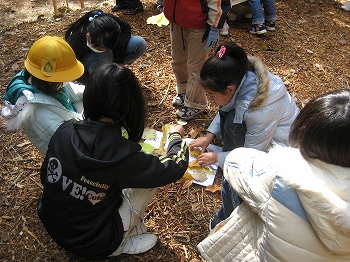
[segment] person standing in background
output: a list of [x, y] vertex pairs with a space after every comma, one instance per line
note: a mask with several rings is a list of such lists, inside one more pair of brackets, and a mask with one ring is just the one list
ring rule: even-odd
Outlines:
[[[252, 11], [252, 27], [250, 31], [251, 34], [263, 34], [267, 32], [267, 30], [271, 31], [275, 31], [276, 26], [275, 25], [275, 21], [277, 17], [276, 12], [275, 4], [274, 0], [250, 0], [248, 1]], [[262, 3], [263, 5], [263, 10], [262, 7]]]
[[138, 0], [116, 0], [116, 5], [112, 7], [111, 12], [123, 11], [124, 14], [129, 15], [133, 15], [138, 13], [144, 11], [144, 8], [142, 2]]
[[164, 6], [163, 11], [165, 16], [170, 22], [171, 53], [172, 57], [172, 68], [175, 75], [177, 86], [176, 85], [177, 93], [173, 100], [173, 105], [178, 108], [176, 113], [178, 117], [185, 120], [192, 119], [200, 114], [207, 106], [207, 101], [205, 93], [199, 81], [199, 74], [202, 66], [208, 57], [209, 48], [216, 46], [218, 44], [220, 35], [219, 31], [223, 26], [226, 20], [227, 14], [231, 7], [229, 0], [218, 1], [216, 0], [201, 1], [187, 0], [164, 0]]

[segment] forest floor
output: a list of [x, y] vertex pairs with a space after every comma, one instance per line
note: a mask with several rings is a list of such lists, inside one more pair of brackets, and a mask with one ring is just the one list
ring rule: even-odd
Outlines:
[[[289, 91], [301, 107], [311, 98], [328, 91], [349, 87], [350, 75], [350, 13], [339, 9], [346, 1], [322, 0], [275, 0], [278, 17], [276, 30], [259, 37], [250, 34], [251, 19], [240, 19], [229, 22], [230, 27], [229, 36], [221, 37], [220, 42], [233, 41], [240, 44], [249, 55], [259, 56], [266, 64], [271, 72], [280, 76], [284, 81]], [[60, 248], [47, 234], [37, 215], [36, 206], [42, 192], [39, 173], [43, 158], [26, 137], [23, 131], [8, 134], [1, 125], [0, 134], [0, 206], [0, 261], [84, 261]], [[148, 252], [138, 255], [124, 255], [99, 261], [203, 261], [196, 249], [196, 245], [208, 235], [208, 221], [212, 214], [219, 208], [221, 203], [220, 190], [214, 190], [191, 184], [178, 182], [160, 188], [146, 210], [147, 216], [146, 223], [150, 231], [156, 234], [159, 240], [156, 246]], [[33, 42], [44, 35], [63, 36], [67, 26], [78, 18], [85, 12], [99, 8], [108, 13], [114, 3], [112, 0], [101, 2], [86, 0], [84, 9], [80, 9], [80, 1], [70, 2], [67, 9], [65, 1], [59, 0], [60, 16], [53, 16], [52, 0], [14, 0], [10, 1], [0, 0], [0, 96], [4, 94], [8, 83], [15, 74], [23, 68], [23, 62]], [[144, 37], [148, 45], [146, 53], [130, 67], [134, 71], [142, 86], [149, 111], [148, 127], [161, 130], [162, 125], [177, 122], [175, 110], [171, 104], [176, 85], [171, 66], [169, 26], [159, 27], [145, 23], [147, 18], [157, 14], [156, 1], [144, 0], [145, 11], [129, 17], [120, 12], [114, 13], [127, 21], [132, 25], [132, 34]], [[217, 106], [210, 103], [207, 109], [195, 120], [187, 121], [185, 127], [187, 136], [193, 138], [202, 135], [217, 111]], [[218, 174], [214, 182], [218, 189], [221, 183], [221, 174]]]

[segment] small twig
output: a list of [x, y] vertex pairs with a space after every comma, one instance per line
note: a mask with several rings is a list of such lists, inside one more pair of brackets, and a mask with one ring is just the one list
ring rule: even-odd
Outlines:
[[30, 231], [29, 230], [26, 226], [27, 225], [23, 224], [23, 230], [33, 237], [44, 249], [45, 247], [34, 234]]
[[10, 146], [10, 148], [7, 148], [7, 151], [12, 158], [13, 160], [15, 158], [11, 151], [11, 149], [16, 152], [17, 156], [19, 156], [22, 160], [22, 158], [18, 153], [13, 146]]
[[22, 176], [22, 173], [20, 173], [17, 177], [13, 183], [15, 186], [17, 183], [21, 178]]
[[30, 176], [32, 175], [29, 176], [30, 180], [31, 180], [37, 185], [41, 188], [44, 187], [40, 184], [35, 180], [33, 180], [35, 179]]
[[183, 245], [183, 247], [185, 254], [185, 258], [188, 259], [189, 257], [188, 258], [188, 253], [185, 245]]
[[285, 20], [286, 25], [291, 28], [295, 30], [296, 30], [306, 33], [305, 31], [299, 28], [295, 27], [291, 25], [286, 21]]
[[30, 158], [22, 159], [24, 158], [20, 159], [12, 159], [4, 161], [6, 162], [18, 162], [29, 161], [33, 161], [38, 159], [36, 158]]
[[26, 204], [25, 210], [28, 209], [28, 208], [33, 202], [38, 200], [38, 198], [35, 198], [35, 197], [31, 199], [27, 205]]
[[153, 211], [153, 209], [152, 209], [145, 215], [143, 220], [146, 220], [150, 215]]
[[165, 94], [162, 99], [159, 103], [158, 106], [161, 105], [167, 96], [169, 90], [170, 84], [169, 82], [166, 92], [165, 93]]
[[201, 197], [202, 203], [203, 206], [204, 204], [204, 187], [200, 188], [202, 189], [201, 193], [202, 193]]

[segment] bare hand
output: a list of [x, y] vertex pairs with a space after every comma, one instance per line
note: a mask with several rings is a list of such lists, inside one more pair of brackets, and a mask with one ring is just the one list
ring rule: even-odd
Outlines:
[[212, 164], [216, 163], [218, 161], [217, 157], [217, 153], [211, 152], [206, 152], [208, 153], [203, 153], [197, 157], [197, 159], [198, 163], [202, 166], [210, 166]]
[[206, 137], [200, 137], [190, 142], [189, 147], [191, 152], [194, 148], [200, 148], [202, 149], [201, 153], [205, 152], [206, 149], [210, 142], [211, 141], [207, 141]]

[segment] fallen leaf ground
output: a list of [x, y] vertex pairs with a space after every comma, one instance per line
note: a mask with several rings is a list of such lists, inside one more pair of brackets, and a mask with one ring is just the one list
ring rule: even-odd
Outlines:
[[[339, 7], [347, 1], [319, 0], [275, 0], [278, 16], [276, 32], [259, 37], [249, 34], [251, 19], [241, 19], [229, 22], [230, 28], [229, 36], [221, 38], [221, 42], [234, 41], [242, 45], [248, 54], [261, 57], [272, 72], [280, 76], [301, 108], [311, 98], [324, 92], [341, 88], [348, 88], [350, 79], [350, 50], [349, 46], [350, 12], [342, 11]], [[85, 261], [64, 251], [51, 240], [38, 218], [36, 211], [37, 202], [42, 193], [39, 174], [42, 157], [28, 140], [23, 132], [7, 133], [1, 125], [0, 134], [0, 200], [1, 209], [0, 218], [0, 261]], [[203, 261], [196, 250], [196, 245], [208, 234], [208, 221], [213, 212], [221, 205], [220, 191], [212, 192], [202, 187], [181, 182], [177, 182], [161, 188], [146, 210], [146, 222], [151, 232], [157, 234], [159, 240], [156, 246], [147, 253], [133, 256], [124, 255], [99, 261]], [[32, 43], [43, 35], [63, 36], [68, 25], [90, 9], [99, 8], [107, 12], [114, 3], [112, 0], [101, 2], [86, 0], [84, 10], [79, 9], [79, 1], [69, 1], [69, 9], [65, 8], [65, 1], [58, 1], [61, 13], [60, 17], [54, 17], [51, 0], [23, 1], [10, 1], [0, 0], [0, 17], [2, 21], [0, 27], [0, 95], [4, 94], [7, 85], [15, 73], [23, 68], [23, 61]], [[133, 16], [126, 16], [121, 13], [115, 13], [132, 24], [133, 35], [142, 35], [148, 43], [147, 52], [131, 68], [140, 80], [146, 99], [149, 111], [148, 126], [160, 130], [162, 125], [177, 122], [174, 109], [170, 103], [175, 93], [175, 81], [171, 68], [169, 28], [146, 24], [146, 19], [158, 13], [156, 1], [144, 0], [145, 11]], [[217, 107], [211, 103], [208, 108], [198, 119], [188, 122], [186, 126], [186, 134], [191, 137], [202, 135], [215, 115]], [[215, 185], [220, 186], [221, 174], [215, 179]], [[219, 144], [219, 140], [214, 143]]]

